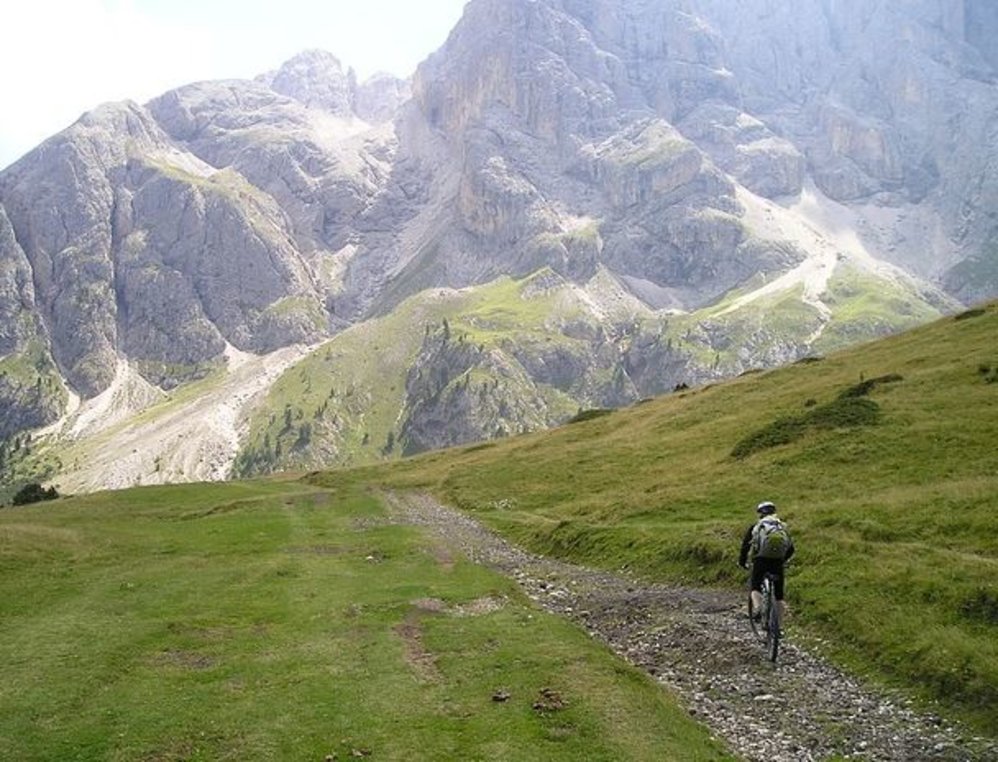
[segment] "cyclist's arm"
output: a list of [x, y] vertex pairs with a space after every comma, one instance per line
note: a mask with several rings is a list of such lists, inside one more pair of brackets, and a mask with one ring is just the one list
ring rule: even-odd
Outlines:
[[744, 567], [747, 563], [749, 553], [752, 539], [753, 525], [748, 528], [743, 538], [739, 559], [739, 566]]

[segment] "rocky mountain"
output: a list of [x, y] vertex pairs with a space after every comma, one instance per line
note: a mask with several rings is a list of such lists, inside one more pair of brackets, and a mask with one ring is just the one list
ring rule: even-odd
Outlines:
[[[998, 32], [998, 16], [986, 0], [807, 0], [793, 4], [699, 0], [472, 0], [446, 43], [405, 82], [381, 74], [362, 83], [331, 54], [310, 50], [255, 80], [191, 83], [144, 104], [102, 105], [0, 173], [0, 438], [55, 423], [47, 439], [56, 470], [72, 484], [60, 447], [102, 427], [77, 425], [116, 398], [138, 411], [169, 393], [254, 367], [233, 359], [331, 342], [287, 375], [324, 389], [331, 374], [352, 377], [353, 397], [333, 393], [307, 411], [276, 384], [267, 399], [256, 381], [229, 415], [241, 472], [380, 457], [553, 425], [581, 408], [622, 405], [672, 388], [797, 359], [909, 326], [998, 293], [998, 66], [991, 41]], [[135, 478], [167, 479], [151, 451]], [[406, 346], [372, 362], [374, 344]], [[391, 393], [379, 388], [386, 376], [364, 375], [373, 366], [394, 379]], [[170, 472], [170, 479], [205, 477], [197, 468]], [[397, 314], [423, 315], [401, 332]], [[119, 415], [107, 419], [119, 434], [131, 424]], [[76, 483], [100, 486], [91, 473]]]

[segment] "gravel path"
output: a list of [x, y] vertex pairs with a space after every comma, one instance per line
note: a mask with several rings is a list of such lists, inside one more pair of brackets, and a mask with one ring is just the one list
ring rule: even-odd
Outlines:
[[733, 751], [747, 760], [801, 762], [839, 757], [867, 760], [998, 761], [998, 745], [992, 740], [973, 737], [937, 717], [917, 712], [902, 699], [865, 687], [817, 656], [793, 644], [793, 629], [776, 665], [770, 664], [743, 616], [744, 599], [728, 593], [639, 583], [620, 576], [552, 560], [518, 549], [461, 512], [449, 508], [422, 494], [389, 494], [386, 498], [395, 521], [421, 526], [450, 549], [515, 579], [530, 597], [545, 610], [571, 619], [632, 663], [644, 669], [680, 698], [690, 713], [728, 743]]

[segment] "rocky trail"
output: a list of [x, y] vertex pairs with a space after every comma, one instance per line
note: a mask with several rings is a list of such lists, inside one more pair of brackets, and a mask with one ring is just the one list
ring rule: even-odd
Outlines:
[[776, 666], [769, 662], [745, 621], [742, 597], [724, 592], [651, 585], [617, 575], [540, 557], [513, 546], [466, 515], [421, 494], [390, 494], [386, 498], [395, 521], [420, 526], [449, 549], [515, 579], [531, 599], [545, 610], [573, 620], [628, 661], [645, 670], [679, 698], [690, 714], [705, 724], [737, 754], [747, 760], [801, 762], [826, 759], [984, 761], [998, 760], [998, 745], [992, 740], [973, 736], [938, 717], [917, 711], [905, 699], [865, 686], [795, 642], [792, 625]]

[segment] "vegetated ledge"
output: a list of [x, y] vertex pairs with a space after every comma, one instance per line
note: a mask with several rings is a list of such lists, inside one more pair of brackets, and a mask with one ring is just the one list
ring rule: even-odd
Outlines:
[[862, 381], [846, 389], [834, 401], [812, 408], [801, 415], [781, 417], [739, 441], [732, 450], [731, 456], [739, 460], [763, 450], [797, 441], [811, 431], [817, 431], [875, 425], [880, 421], [881, 407], [866, 396], [877, 386], [903, 380], [900, 375], [890, 374]]
[[573, 424], [595, 419], [611, 414], [616, 411], [610, 409], [599, 408], [593, 409], [582, 410], [566, 422], [568, 424]]
[[954, 321], [960, 321], [979, 317], [985, 315], [988, 311], [984, 308], [974, 308], [957, 314], [953, 318]]

